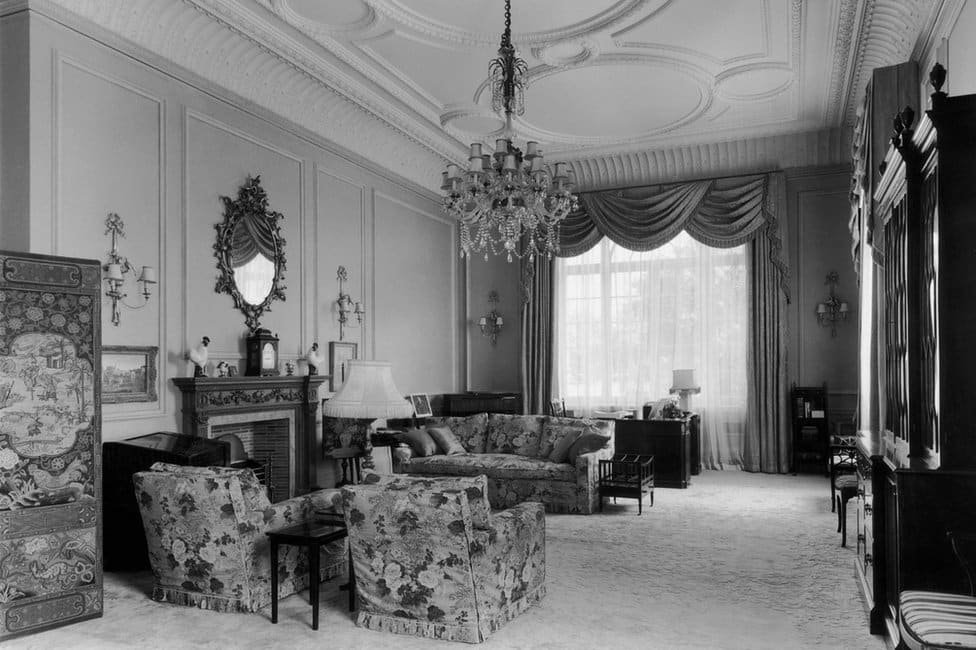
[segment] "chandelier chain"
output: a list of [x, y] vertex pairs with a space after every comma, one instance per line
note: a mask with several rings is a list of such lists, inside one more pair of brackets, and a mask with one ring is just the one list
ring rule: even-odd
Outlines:
[[545, 169], [542, 150], [537, 142], [527, 142], [524, 152], [513, 143], [512, 114], [524, 115], [524, 90], [528, 84], [528, 65], [516, 52], [511, 39], [511, 1], [505, 0], [505, 25], [497, 57], [489, 63], [489, 77], [492, 94], [492, 109], [505, 112], [505, 127], [495, 144], [494, 154], [484, 154], [480, 143], [471, 144], [467, 170], [462, 170], [457, 164], [449, 164], [443, 175], [442, 189], [447, 193], [442, 202], [445, 212], [460, 221], [461, 258], [483, 252], [487, 261], [489, 254], [505, 254], [509, 262], [527, 256], [531, 262], [538, 253], [550, 258], [559, 251], [559, 222], [578, 208], [577, 197], [572, 192], [573, 186], [566, 163], [556, 163], [551, 170]]

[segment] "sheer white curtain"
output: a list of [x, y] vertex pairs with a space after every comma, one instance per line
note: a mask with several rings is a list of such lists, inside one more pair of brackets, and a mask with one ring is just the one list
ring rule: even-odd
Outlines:
[[708, 248], [683, 232], [666, 244], [649, 252], [630, 251], [604, 238], [598, 245], [580, 256], [556, 260], [556, 365], [554, 394], [565, 399], [566, 406], [578, 415], [590, 415], [595, 410], [639, 409], [645, 402], [667, 397], [674, 368], [693, 368], [702, 392], [692, 397], [692, 409], [701, 414], [703, 463], [710, 468], [741, 466], [746, 417], [749, 278], [747, 245], [724, 249]]

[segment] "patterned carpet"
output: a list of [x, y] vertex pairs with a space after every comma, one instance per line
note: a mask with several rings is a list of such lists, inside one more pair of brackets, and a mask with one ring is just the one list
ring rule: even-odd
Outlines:
[[[622, 499], [597, 516], [550, 515], [547, 519], [547, 599], [494, 634], [484, 646], [498, 648], [834, 648], [883, 650], [884, 642], [868, 633], [866, 616], [853, 576], [854, 550], [841, 548], [826, 478], [705, 471], [688, 490], [657, 489], [654, 504], [638, 517], [635, 501]], [[322, 648], [459, 648], [471, 646], [357, 629], [335, 582], [324, 586], [319, 632], [310, 629], [311, 614], [304, 591], [281, 602], [279, 625], [271, 625], [268, 610], [257, 614], [221, 614], [149, 601], [149, 574], [106, 574], [106, 609], [104, 618], [38, 634], [3, 644], [11, 648]], [[855, 537], [853, 511], [849, 519], [849, 539]]]

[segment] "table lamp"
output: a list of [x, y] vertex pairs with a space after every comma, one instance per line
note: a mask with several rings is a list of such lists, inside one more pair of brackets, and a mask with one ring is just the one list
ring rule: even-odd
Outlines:
[[678, 393], [679, 397], [679, 405], [682, 411], [690, 411], [690, 395], [699, 393], [701, 389], [695, 380], [695, 373], [694, 369], [674, 369], [672, 386], [669, 391], [671, 393]]
[[347, 458], [362, 458], [362, 466], [370, 469], [373, 465], [371, 455], [372, 447], [369, 436], [371, 423], [378, 418], [403, 418], [411, 416], [415, 410], [397, 389], [393, 381], [390, 362], [376, 361], [350, 360], [346, 380], [332, 398], [328, 399], [323, 406], [323, 416], [333, 420], [328, 427], [332, 434], [332, 440], [323, 440], [323, 444], [331, 443], [329, 455], [342, 459], [344, 482]]

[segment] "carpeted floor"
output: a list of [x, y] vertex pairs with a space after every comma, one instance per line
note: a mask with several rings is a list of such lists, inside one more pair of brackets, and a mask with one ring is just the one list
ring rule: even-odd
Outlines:
[[[818, 476], [787, 476], [705, 471], [688, 490], [657, 489], [653, 506], [637, 517], [636, 501], [622, 499], [597, 516], [548, 515], [547, 519], [547, 598], [493, 635], [485, 645], [498, 648], [834, 648], [883, 650], [883, 640], [868, 633], [867, 619], [853, 576], [854, 549], [842, 548], [830, 508], [828, 480]], [[323, 587], [319, 632], [311, 630], [307, 591], [281, 602], [279, 625], [271, 625], [268, 610], [257, 614], [224, 614], [152, 602], [147, 596], [152, 578], [146, 573], [108, 574], [105, 580], [105, 617], [7, 642], [4, 647], [37, 649], [64, 648], [434, 648], [471, 646], [357, 629], [335, 581]], [[854, 539], [854, 513], [849, 514], [849, 538]]]

